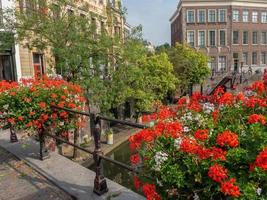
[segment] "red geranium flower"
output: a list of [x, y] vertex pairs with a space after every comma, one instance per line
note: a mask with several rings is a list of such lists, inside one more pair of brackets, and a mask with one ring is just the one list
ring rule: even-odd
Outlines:
[[263, 125], [267, 124], [266, 123], [265, 118], [266, 117], [260, 114], [252, 114], [254, 115], [250, 115], [248, 121], [249, 124], [259, 123]]
[[209, 168], [208, 176], [214, 181], [220, 183], [228, 177], [227, 172], [228, 172], [227, 169], [226, 170], [223, 166], [216, 164], [215, 164]]
[[19, 116], [18, 119], [19, 121], [23, 121], [24, 119], [24, 117], [23, 116]]
[[263, 169], [263, 170], [267, 170], [267, 147], [257, 156], [255, 164], [256, 166]]
[[208, 138], [209, 134], [208, 133], [209, 131], [205, 129], [206, 130], [197, 130], [194, 135], [195, 138], [200, 140], [204, 141]]
[[46, 105], [46, 103], [44, 102], [40, 102], [39, 104], [40, 108], [45, 109]]
[[233, 133], [230, 131], [227, 130], [217, 136], [217, 144], [222, 147], [226, 146], [227, 145], [231, 147], [237, 147], [239, 143], [238, 139], [238, 135], [234, 133]]
[[133, 182], [136, 189], [139, 190], [142, 186], [142, 182], [135, 176], [133, 176]]
[[213, 160], [217, 160], [217, 159], [222, 161], [226, 161], [226, 156], [227, 152], [222, 150], [222, 149], [214, 147], [213, 147], [211, 152], [212, 158]]
[[162, 198], [157, 194], [155, 185], [151, 184], [144, 184], [143, 188], [143, 192], [147, 199], [148, 200], [159, 200]]
[[10, 118], [7, 120], [10, 124], [14, 125], [15, 123], [15, 119], [14, 118]]
[[212, 112], [212, 116], [214, 124], [216, 124], [218, 120], [219, 112], [219, 110], [216, 110]]
[[135, 154], [131, 156], [130, 159], [131, 163], [134, 165], [136, 165], [140, 163], [140, 159], [138, 154]]
[[16, 94], [16, 92], [12, 91], [11, 93], [10, 91], [10, 96], [15, 96]]
[[57, 99], [57, 95], [54, 93], [52, 93], [51, 96], [51, 98], [55, 99], [56, 97]]
[[221, 184], [221, 191], [226, 195], [233, 196], [231, 197], [236, 197], [236, 198], [240, 196], [241, 195], [240, 190], [240, 188], [239, 187], [234, 185], [234, 183], [237, 181], [233, 178], [232, 178], [228, 181], [226, 181]]

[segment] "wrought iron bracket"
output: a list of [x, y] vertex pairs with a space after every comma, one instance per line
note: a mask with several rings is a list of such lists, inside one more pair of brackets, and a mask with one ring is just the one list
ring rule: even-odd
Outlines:
[[10, 126], [10, 141], [11, 143], [15, 143], [18, 142], [18, 139], [14, 128], [11, 124]]

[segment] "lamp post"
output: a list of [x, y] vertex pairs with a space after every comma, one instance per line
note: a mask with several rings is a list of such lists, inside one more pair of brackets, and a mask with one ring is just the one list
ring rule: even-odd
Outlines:
[[240, 84], [242, 84], [243, 74], [243, 66], [244, 62], [245, 61], [241, 60], [241, 71], [240, 80]]

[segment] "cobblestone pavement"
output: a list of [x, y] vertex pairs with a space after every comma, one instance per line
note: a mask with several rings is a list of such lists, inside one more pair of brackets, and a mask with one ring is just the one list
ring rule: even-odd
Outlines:
[[14, 156], [8, 152], [1, 148], [0, 149], [0, 200], [71, 200], [72, 198], [64, 192], [51, 183], [46, 179], [42, 176], [36, 172], [22, 161], [18, 159]]

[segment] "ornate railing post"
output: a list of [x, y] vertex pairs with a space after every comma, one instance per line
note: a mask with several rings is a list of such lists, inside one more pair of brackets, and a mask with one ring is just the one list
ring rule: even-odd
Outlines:
[[100, 119], [98, 116], [97, 118], [95, 114], [90, 114], [90, 120], [91, 128], [91, 132], [94, 138], [95, 146], [94, 154], [93, 155], [96, 167], [96, 176], [94, 182], [94, 192], [99, 195], [101, 195], [107, 192], [108, 191], [107, 184], [106, 180], [103, 173], [103, 169], [102, 160], [100, 156], [101, 155], [103, 155], [103, 153], [101, 149], [101, 130]]
[[18, 140], [14, 127], [13, 128], [12, 124], [10, 124], [10, 141], [11, 143], [15, 143], [19, 141]]
[[45, 146], [45, 133], [44, 128], [42, 128], [38, 130], [39, 137], [40, 147], [40, 153], [39, 151], [40, 160], [42, 160], [42, 161], [48, 158], [49, 158], [49, 152], [47, 148]]

